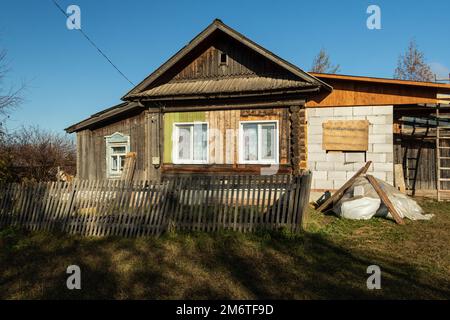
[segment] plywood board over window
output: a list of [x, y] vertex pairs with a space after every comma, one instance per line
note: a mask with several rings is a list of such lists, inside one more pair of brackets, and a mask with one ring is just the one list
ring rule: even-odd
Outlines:
[[365, 120], [330, 120], [322, 123], [323, 129], [323, 150], [330, 151], [359, 151], [363, 152], [368, 150], [369, 121]]

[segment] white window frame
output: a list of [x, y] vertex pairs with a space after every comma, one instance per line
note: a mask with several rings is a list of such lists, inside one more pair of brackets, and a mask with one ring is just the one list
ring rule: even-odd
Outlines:
[[[252, 120], [250, 121], [239, 121], [239, 164], [279, 164], [279, 120]], [[246, 124], [263, 124], [270, 123], [275, 124], [275, 144], [274, 148], [275, 152], [274, 160], [262, 160], [261, 152], [262, 148], [262, 141], [261, 126], [257, 125], [258, 135], [258, 160], [244, 160], [244, 138], [243, 125]]]
[[[195, 121], [193, 122], [173, 122], [172, 139], [172, 160], [174, 164], [209, 164], [209, 122]], [[194, 144], [194, 138], [193, 129], [195, 125], [203, 125], [206, 124], [206, 133], [207, 137], [206, 152], [206, 160], [193, 160]], [[179, 136], [178, 131], [178, 127], [185, 125], [192, 125], [190, 148], [190, 160], [182, 159], [178, 159], [178, 138]]]
[[[113, 154], [112, 149], [114, 147], [125, 147], [125, 155], [130, 152], [130, 136], [123, 134], [119, 132], [115, 132], [115, 133], [109, 136], [105, 136], [106, 152], [106, 172], [108, 178], [117, 178], [121, 176], [122, 172], [121, 170], [115, 171], [112, 170], [112, 160], [111, 158]], [[120, 160], [118, 164], [120, 167]]]

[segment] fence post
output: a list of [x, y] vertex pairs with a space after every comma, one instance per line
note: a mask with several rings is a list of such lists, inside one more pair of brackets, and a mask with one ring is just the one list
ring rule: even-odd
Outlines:
[[312, 172], [308, 170], [302, 174], [300, 181], [300, 186], [301, 190], [299, 198], [299, 205], [297, 213], [298, 217], [297, 222], [297, 228], [304, 229], [305, 217], [305, 215], [309, 201], [313, 173]]

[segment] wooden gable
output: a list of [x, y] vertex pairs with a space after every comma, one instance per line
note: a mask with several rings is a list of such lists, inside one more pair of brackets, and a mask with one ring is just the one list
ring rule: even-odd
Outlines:
[[[183, 97], [194, 96], [198, 98], [209, 98], [213, 95], [217, 96], [222, 93], [233, 94], [237, 96], [243, 96], [249, 92], [307, 92], [324, 88], [328, 91], [332, 89], [329, 85], [303, 71], [258, 45], [224, 24], [220, 20], [216, 20], [176, 54], [123, 97], [124, 100], [131, 100], [135, 98], [151, 98], [155, 99], [163, 97]], [[223, 63], [221, 63], [221, 54], [225, 54]]]

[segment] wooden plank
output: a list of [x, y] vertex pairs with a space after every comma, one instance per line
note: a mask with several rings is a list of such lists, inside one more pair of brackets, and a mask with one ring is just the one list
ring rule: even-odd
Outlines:
[[366, 176], [371, 185], [372, 185], [379, 196], [381, 200], [386, 206], [391, 213], [395, 221], [399, 224], [403, 225], [404, 223], [403, 219], [401, 217], [397, 211], [387, 195], [381, 187], [373, 176], [369, 175]]
[[338, 201], [342, 197], [344, 193], [353, 183], [361, 174], [365, 174], [369, 168], [372, 162], [368, 161], [363, 167], [356, 172], [354, 176], [350, 179], [337, 191], [328, 199], [321, 205], [316, 209], [317, 211], [321, 212], [325, 210], [334, 202]]
[[395, 163], [394, 168], [395, 185], [402, 193], [406, 193], [406, 189], [403, 171], [403, 167], [402, 164], [396, 164]]
[[368, 151], [369, 120], [329, 120], [322, 123], [323, 131], [323, 139], [322, 146], [323, 150], [340, 151]]

